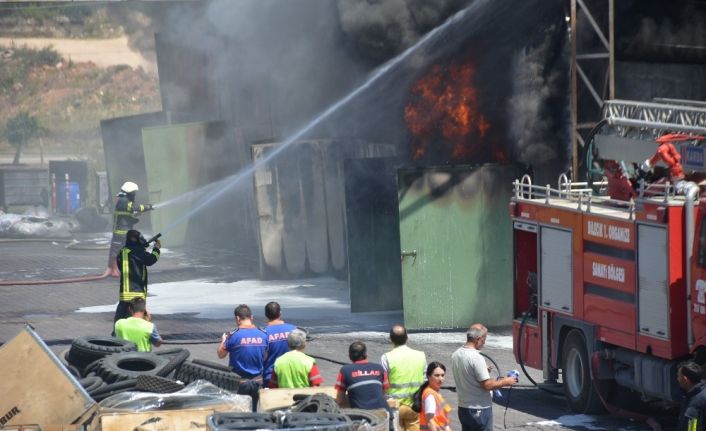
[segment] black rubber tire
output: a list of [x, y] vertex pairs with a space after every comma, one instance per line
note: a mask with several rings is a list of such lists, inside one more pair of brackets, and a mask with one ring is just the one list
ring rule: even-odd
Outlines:
[[215, 430], [245, 430], [268, 429], [276, 429], [280, 428], [275, 416], [270, 413], [241, 413], [215, 413], [208, 418], [208, 428]]
[[166, 377], [174, 371], [176, 370], [189, 358], [190, 354], [189, 350], [182, 348], [177, 348], [173, 349], [169, 349], [169, 351], [161, 352], [154, 352], [159, 356], [169, 357], [168, 363], [158, 371], [156, 375], [162, 377]]
[[102, 379], [97, 376], [92, 376], [94, 377], [89, 377], [79, 380], [79, 382], [84, 389], [89, 393], [97, 389], [104, 383]]
[[142, 352], [125, 352], [107, 356], [101, 359], [96, 371], [106, 382], [111, 383], [129, 379], [136, 378], [141, 375], [155, 375], [170, 361], [167, 357], [156, 355], [152, 353]]
[[93, 396], [93, 394], [102, 392], [103, 390], [107, 385], [101, 378], [101, 383], [99, 386], [92, 390], [91, 391], [87, 391], [92, 398]]
[[[382, 418], [376, 415], [369, 411], [361, 409], [343, 409], [342, 413], [346, 415], [354, 424], [355, 429], [372, 429], [374, 430], [380, 427], [387, 427], [387, 422]], [[369, 428], [367, 427], [359, 427], [364, 423], [369, 424]]]
[[291, 410], [294, 412], [327, 413], [340, 413], [340, 408], [333, 398], [323, 393], [316, 393], [304, 399], [293, 406]]
[[75, 377], [79, 379], [82, 377], [81, 374], [80, 370], [76, 367], [70, 364], [64, 364], [64, 366], [69, 372], [71, 374]]
[[[357, 429], [349, 417], [342, 413], [335, 414], [333, 413], [317, 413], [293, 412], [283, 416], [282, 425], [283, 428], [305, 428], [316, 427], [317, 430], [332, 427], [339, 431], [354, 431]], [[348, 427], [345, 426], [347, 423]]]
[[192, 362], [187, 361], [182, 364], [176, 375], [176, 379], [182, 381], [187, 384], [200, 379], [206, 380], [219, 387], [231, 391], [237, 391], [241, 378], [235, 373], [231, 371], [227, 371], [219, 370], [206, 366]]
[[184, 388], [183, 384], [178, 383], [174, 380], [158, 376], [144, 375], [137, 376], [137, 381], [135, 386], [135, 390], [144, 392], [161, 393], [171, 393], [176, 392]]
[[565, 396], [567, 402], [572, 411], [585, 414], [591, 414], [602, 413], [604, 409], [599, 396], [596, 391], [592, 381], [591, 364], [587, 349], [586, 342], [583, 334], [580, 330], [574, 329], [567, 334], [562, 347], [562, 378]]
[[95, 375], [102, 358], [92, 362], [84, 367], [83, 372], [83, 377], [87, 377], [91, 374]]
[[101, 388], [95, 390], [91, 392], [91, 395], [100, 395], [104, 393], [113, 392], [118, 392], [128, 390], [134, 390], [137, 380], [138, 379], [130, 379], [108, 384]]
[[192, 359], [191, 363], [197, 364], [202, 366], [235, 374], [237, 375], [229, 365], [225, 365], [221, 363], [214, 362], [200, 359]]
[[129, 341], [114, 337], [102, 336], [82, 336], [73, 340], [72, 345], [66, 358], [69, 364], [76, 366], [80, 371], [89, 364], [108, 355], [121, 352], [136, 351], [136, 345]]

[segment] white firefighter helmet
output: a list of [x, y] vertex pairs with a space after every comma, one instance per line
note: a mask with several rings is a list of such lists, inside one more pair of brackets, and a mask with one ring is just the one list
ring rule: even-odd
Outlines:
[[137, 183], [131, 182], [129, 181], [124, 183], [121, 187], [121, 191], [125, 193], [133, 193], [139, 190]]

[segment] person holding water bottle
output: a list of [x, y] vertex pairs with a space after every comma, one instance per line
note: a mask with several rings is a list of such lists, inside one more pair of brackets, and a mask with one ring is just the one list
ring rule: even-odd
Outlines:
[[454, 352], [452, 356], [452, 370], [456, 384], [458, 399], [458, 416], [462, 426], [462, 431], [493, 431], [493, 425], [491, 391], [516, 384], [519, 374], [506, 377], [495, 380], [491, 379], [489, 373], [490, 368], [479, 351], [484, 347], [488, 332], [487, 328], [479, 323], [474, 323], [467, 332], [467, 340], [465, 344]]

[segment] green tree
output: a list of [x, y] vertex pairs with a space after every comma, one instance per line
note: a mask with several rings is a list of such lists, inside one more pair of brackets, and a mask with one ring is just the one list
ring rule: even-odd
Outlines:
[[5, 129], [5, 137], [11, 145], [13, 145], [16, 149], [13, 164], [19, 164], [21, 152], [24, 146], [34, 137], [39, 134], [40, 128], [38, 120], [27, 112], [23, 111], [8, 120]]

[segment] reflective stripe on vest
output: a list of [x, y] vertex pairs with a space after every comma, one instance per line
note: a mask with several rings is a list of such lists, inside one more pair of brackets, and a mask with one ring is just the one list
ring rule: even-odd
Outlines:
[[[140, 297], [146, 299], [146, 292], [135, 292], [130, 290], [130, 280], [129, 253], [132, 251], [128, 248], [123, 248], [121, 251], [121, 269], [122, 285], [119, 300], [121, 301], [128, 302], [137, 297]], [[143, 271], [143, 282], [144, 280], [144, 275], [147, 271]]]
[[[277, 379], [277, 386], [280, 388], [302, 388], [311, 386], [309, 376], [309, 374], [315, 362], [315, 360], [302, 352], [294, 350], [291, 350], [278, 358], [275, 362], [274, 369]], [[315, 379], [321, 376], [314, 376]]]
[[412, 397], [419, 387], [424, 381], [424, 375], [426, 363], [426, 358], [424, 352], [414, 350], [406, 346], [399, 346], [385, 354], [388, 365], [388, 378], [390, 386], [386, 393], [390, 397], [398, 399], [400, 403], [410, 406], [412, 405]]
[[451, 408], [436, 391], [428, 387], [422, 392], [422, 409], [420, 413], [420, 430], [429, 430], [428, 424], [429, 420], [426, 416], [425, 407], [424, 409], [426, 395], [430, 395], [433, 396], [436, 404], [436, 412], [434, 416], [431, 420], [434, 420], [438, 427], [445, 428], [450, 425], [448, 414], [451, 410]]
[[698, 429], [698, 419], [696, 418], [691, 418], [690, 420], [689, 418], [687, 429], [689, 431], [697, 431]]
[[382, 382], [378, 380], [365, 380], [367, 381], [362, 381], [355, 383], [351, 385], [346, 388], [348, 390], [361, 386], [373, 384], [383, 386]]

